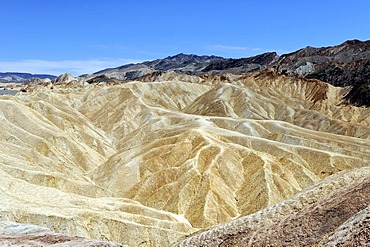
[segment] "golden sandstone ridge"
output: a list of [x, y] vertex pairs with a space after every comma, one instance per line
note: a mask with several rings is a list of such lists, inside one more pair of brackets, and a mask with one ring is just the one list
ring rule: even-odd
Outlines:
[[[36, 87], [33, 92], [0, 97], [0, 122], [2, 133], [0, 137], [0, 228], [18, 224], [33, 224], [64, 235], [111, 241], [130, 246], [167, 246], [174, 244], [185, 246], [215, 246], [220, 245], [265, 246], [269, 238], [277, 245], [328, 245], [353, 238], [354, 234], [368, 239], [370, 168], [370, 108], [345, 105], [342, 100], [349, 89], [335, 87], [317, 80], [299, 79], [276, 75], [272, 69], [242, 76], [229, 75], [208, 77], [179, 75], [173, 72], [163, 74], [154, 78], [144, 78], [147, 82], [134, 81], [115, 85], [104, 85]], [[4, 229], [0, 234], [0, 245], [7, 235]]]

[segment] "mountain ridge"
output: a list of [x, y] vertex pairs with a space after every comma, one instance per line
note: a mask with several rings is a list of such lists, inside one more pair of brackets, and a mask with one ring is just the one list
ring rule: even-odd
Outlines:
[[[160, 63], [167, 63], [170, 61], [178, 67], [182, 64], [201, 62], [208, 62], [211, 64], [214, 62], [218, 62], [222, 61], [229, 62], [237, 60], [246, 60], [249, 62], [262, 63], [266, 63], [263, 61], [255, 61], [256, 59], [261, 58], [267, 55], [271, 54], [276, 57], [273, 63], [269, 64], [273, 67], [283, 64], [287, 60], [293, 55], [303, 56], [312, 55], [319, 53], [319, 55], [330, 55], [330, 50], [336, 50], [336, 53], [340, 53], [344, 51], [341, 49], [347, 47], [352, 48], [353, 54], [356, 54], [355, 60], [357, 60], [357, 57], [368, 58], [370, 46], [370, 40], [362, 41], [356, 39], [352, 40], [348, 40], [338, 45], [323, 47], [316, 47], [308, 46], [295, 51], [279, 55], [275, 51], [267, 52], [255, 55], [250, 57], [232, 58], [227, 58], [215, 55], [201, 55], [180, 53], [173, 55], [168, 56], [164, 58], [146, 61], [139, 63], [135, 63], [127, 64], [113, 68], [109, 68], [92, 73], [97, 74], [103, 72], [111, 70], [123, 69], [127, 68], [131, 66], [145, 65], [163, 72], [168, 71], [167, 67], [162, 67]], [[347, 49], [347, 52], [351, 53], [351, 49]], [[360, 55], [353, 53], [355, 52], [360, 52]]]
[[290, 53], [279, 55], [275, 52], [269, 52], [246, 58], [224, 58], [216, 56], [200, 56], [192, 54], [179, 54], [161, 59], [135, 64], [124, 65], [116, 68], [108, 69], [93, 74], [87, 77], [93, 83], [93, 78], [104, 75], [107, 78], [112, 78], [125, 81], [136, 80], [158, 74], [170, 72], [175, 72], [189, 75], [204, 76], [225, 74], [229, 73], [239, 75], [271, 68], [276, 69], [277, 73], [283, 75], [300, 78], [317, 79], [335, 86], [346, 87], [351, 87], [351, 90], [346, 97], [347, 102], [359, 106], [370, 106], [370, 40], [366, 41], [354, 40], [347, 40], [341, 44], [333, 46], [316, 48], [309, 46]]
[[48, 74], [34, 74], [30, 73], [14, 72], [0, 72], [0, 82], [18, 82], [20, 83], [32, 78], [44, 79], [48, 79], [53, 80], [57, 78], [57, 76]]

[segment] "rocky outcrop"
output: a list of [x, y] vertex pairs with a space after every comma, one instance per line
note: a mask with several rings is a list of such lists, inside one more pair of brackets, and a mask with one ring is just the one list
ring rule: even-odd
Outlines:
[[91, 79], [87, 80], [87, 83], [92, 84], [107, 83], [110, 81], [110, 77], [109, 79], [106, 75], [99, 75], [101, 76], [97, 76]]
[[63, 73], [65, 74], [62, 74], [56, 78], [53, 82], [55, 84], [62, 84], [75, 83], [77, 82], [77, 78], [76, 78], [71, 74], [67, 73]]
[[370, 205], [368, 207], [362, 210], [353, 216], [337, 228], [331, 236], [321, 241], [318, 246], [353, 246], [351, 245], [358, 246], [365, 246], [369, 243], [370, 235]]

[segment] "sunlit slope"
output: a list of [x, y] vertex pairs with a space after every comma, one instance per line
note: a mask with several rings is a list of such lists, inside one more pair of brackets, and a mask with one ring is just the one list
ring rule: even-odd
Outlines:
[[93, 196], [105, 195], [109, 194], [106, 190], [95, 185], [86, 174], [106, 160], [106, 155], [112, 153], [112, 149], [109, 144], [109, 139], [105, 138], [100, 131], [90, 124], [81, 114], [67, 106], [60, 110], [55, 106], [44, 100], [25, 102], [19, 99], [9, 98], [3, 98], [0, 103], [1, 133], [0, 139], [1, 153], [0, 159], [1, 169], [16, 178], [22, 179], [35, 184], [57, 188], [67, 192]]
[[92, 198], [64, 192], [50, 187], [36, 185], [17, 179], [1, 170], [0, 171], [1, 180], [0, 187], [0, 224], [4, 221], [33, 224], [47, 227], [53, 231], [65, 234], [71, 236], [79, 236], [91, 239], [112, 240], [123, 244], [132, 245], [136, 245], [139, 243], [145, 243], [148, 245], [157, 245], [166, 246], [180, 238], [194, 231], [190, 224], [175, 215], [143, 206], [139, 203], [129, 199], [106, 197]]

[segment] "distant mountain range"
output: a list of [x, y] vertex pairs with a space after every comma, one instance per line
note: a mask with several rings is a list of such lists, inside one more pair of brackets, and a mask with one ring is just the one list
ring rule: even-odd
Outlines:
[[355, 105], [365, 105], [370, 106], [370, 41], [350, 40], [339, 45], [319, 48], [315, 48], [310, 46], [288, 54], [284, 54], [280, 56], [275, 52], [270, 52], [247, 58], [226, 58], [215, 56], [200, 56], [192, 54], [188, 55], [182, 53], [177, 55], [151, 61], [135, 64], [130, 64], [97, 72], [88, 77], [90, 83], [99, 82], [111, 78], [128, 81], [140, 79], [145, 77], [150, 78], [151, 76], [173, 71], [190, 75], [210, 75], [231, 73], [234, 74], [244, 74], [250, 72], [260, 71], [269, 68], [274, 68], [278, 74], [292, 77], [309, 78], [317, 79], [326, 82], [335, 86], [351, 86], [352, 89], [347, 96], [348, 100]]
[[57, 78], [57, 77], [53, 75], [43, 74], [34, 74], [26, 73], [10, 72], [6, 72], [4, 73], [0, 73], [0, 82], [23, 82], [31, 78], [48, 79], [53, 80]]
[[181, 53], [173, 56], [169, 56], [165, 58], [136, 64], [130, 64], [114, 68], [107, 69], [94, 73], [95, 76], [104, 75], [108, 77], [123, 80], [134, 80], [152, 73], [161, 72], [168, 72], [172, 71], [192, 75], [200, 75], [206, 73], [210, 74], [227, 73], [233, 73], [238, 74], [261, 70], [270, 66], [274, 62], [278, 60], [279, 56], [274, 52], [270, 52], [247, 58], [241, 58], [237, 59], [225, 58], [217, 56], [201, 56], [193, 54], [185, 54]]
[[[354, 105], [363, 105], [370, 106], [370, 41], [349, 40], [339, 45], [327, 47], [316, 48], [309, 46], [288, 54], [279, 55], [275, 52], [270, 52], [261, 54], [247, 58], [225, 58], [217, 56], [201, 56], [193, 54], [185, 54], [181, 53], [176, 55], [136, 64], [129, 64], [114, 68], [110, 68], [99, 71], [92, 74], [83, 76], [89, 83], [98, 83], [112, 79], [125, 81], [136, 80], [155, 77], [163, 73], [172, 72], [180, 73], [189, 75], [210, 76], [230, 73], [239, 75], [251, 72], [260, 71], [269, 68], [274, 68], [277, 74], [293, 77], [318, 79], [336, 86], [351, 86], [352, 88], [346, 98]], [[31, 78], [48, 79], [55, 80], [56, 76], [52, 75], [6, 72], [8, 73], [0, 73], [0, 82], [24, 82]]]
[[288, 54], [284, 54], [280, 56], [275, 52], [269, 52], [247, 58], [226, 58], [215, 56], [200, 56], [192, 54], [187, 55], [182, 53], [161, 59], [135, 64], [130, 64], [114, 68], [106, 69], [95, 73], [92, 75], [103, 75], [116, 79], [133, 80], [137, 79], [149, 73], [158, 72], [168, 72], [172, 71], [194, 75], [198, 75], [206, 73], [210, 74], [229, 73], [240, 74], [262, 70], [266, 68], [276, 68], [278, 73], [296, 77], [313, 78], [318, 79], [336, 86], [341, 86], [360, 85], [368, 82], [370, 75], [370, 41], [349, 40], [339, 45], [330, 47], [316, 48], [310, 46]]

